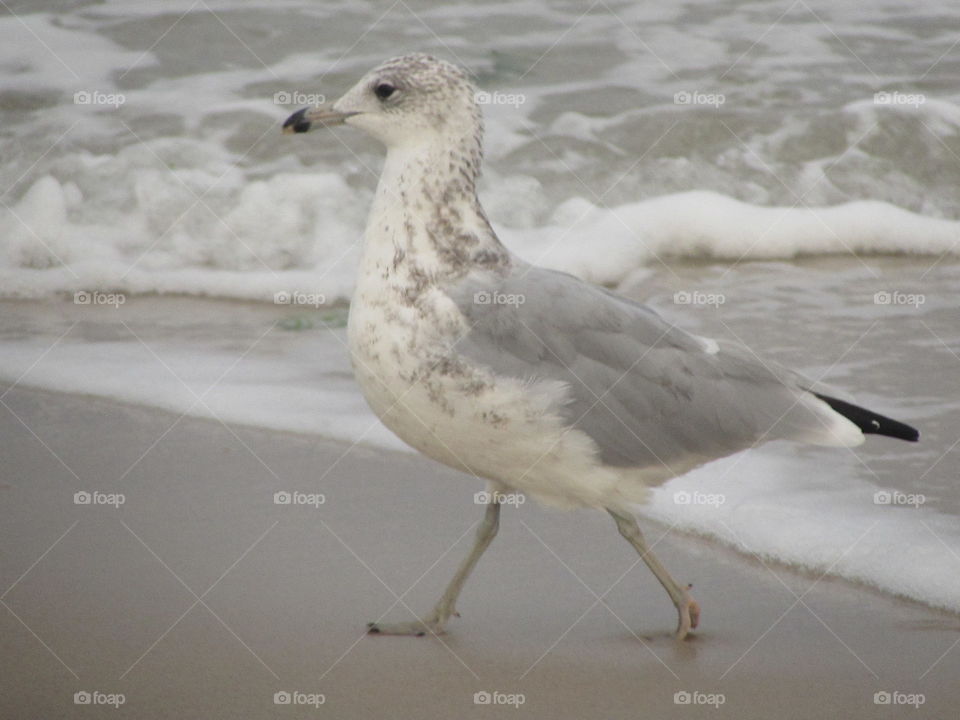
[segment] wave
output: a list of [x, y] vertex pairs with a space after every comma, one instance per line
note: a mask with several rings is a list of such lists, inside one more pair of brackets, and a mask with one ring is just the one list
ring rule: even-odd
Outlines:
[[[322, 295], [330, 303], [350, 297], [370, 191], [357, 190], [335, 173], [279, 173], [265, 180], [223, 179], [222, 166], [180, 173], [142, 165], [144, 148], [129, 148], [108, 161], [86, 156], [74, 158], [74, 172], [86, 177], [96, 174], [100, 183], [125, 182], [113, 209], [89, 206], [77, 182], [47, 175], [35, 181], [16, 204], [0, 212], [0, 236], [6, 238], [0, 260], [0, 297], [33, 298], [86, 290], [122, 291], [130, 294], [167, 293], [271, 301], [278, 292], [304, 292]], [[663, 259], [705, 259], [732, 262], [794, 258], [805, 255], [960, 254], [960, 222], [924, 216], [881, 201], [858, 201], [830, 207], [759, 207], [707, 190], [672, 194], [606, 208], [579, 197], [563, 201], [539, 227], [498, 227], [503, 242], [525, 259], [604, 284], [616, 284], [637, 269]], [[171, 154], [189, 152], [181, 143]]]

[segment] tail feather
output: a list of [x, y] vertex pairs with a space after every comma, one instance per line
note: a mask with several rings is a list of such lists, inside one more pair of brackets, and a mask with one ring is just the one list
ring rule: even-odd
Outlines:
[[912, 442], [916, 442], [919, 438], [919, 431], [908, 425], [839, 399], [815, 393], [816, 397], [825, 402], [835, 411], [855, 424], [865, 434], [875, 434], [892, 437]]

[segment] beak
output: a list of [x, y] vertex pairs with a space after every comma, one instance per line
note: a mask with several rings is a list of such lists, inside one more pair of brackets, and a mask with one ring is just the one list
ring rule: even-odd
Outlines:
[[318, 106], [320, 107], [302, 109], [292, 114], [283, 124], [282, 129], [284, 134], [295, 133], [305, 133], [312, 129], [313, 124], [318, 124], [327, 127], [344, 124], [347, 119], [359, 113], [356, 112], [342, 112], [334, 110], [331, 105]]

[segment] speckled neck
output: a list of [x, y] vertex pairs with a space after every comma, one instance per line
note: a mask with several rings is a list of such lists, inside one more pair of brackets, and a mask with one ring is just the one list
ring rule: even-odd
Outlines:
[[415, 275], [439, 281], [461, 276], [474, 268], [506, 267], [510, 261], [509, 253], [497, 239], [477, 198], [476, 185], [482, 160], [481, 141], [482, 130], [478, 129], [455, 138], [441, 136], [420, 144], [390, 148], [381, 175], [366, 231], [365, 264], [374, 263], [382, 277]]

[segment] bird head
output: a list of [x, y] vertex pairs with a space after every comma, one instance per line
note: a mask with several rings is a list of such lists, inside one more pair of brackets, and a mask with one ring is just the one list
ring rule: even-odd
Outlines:
[[331, 104], [299, 110], [288, 118], [283, 126], [284, 133], [305, 133], [319, 126], [326, 127], [344, 124], [364, 130], [390, 148], [449, 140], [458, 143], [465, 139], [473, 139], [479, 147], [482, 134], [482, 119], [476, 100], [476, 91], [465, 71], [456, 65], [426, 54], [415, 53], [388, 60], [367, 73], [337, 101]]

